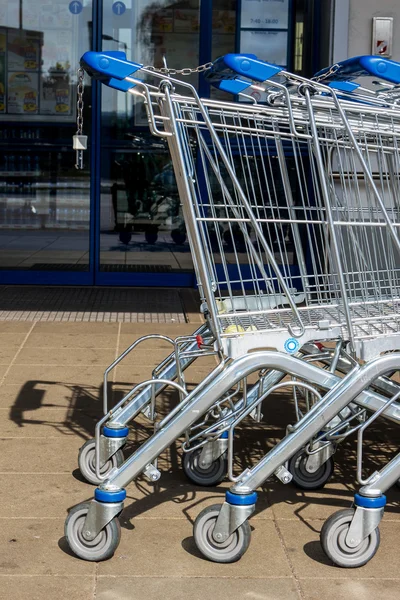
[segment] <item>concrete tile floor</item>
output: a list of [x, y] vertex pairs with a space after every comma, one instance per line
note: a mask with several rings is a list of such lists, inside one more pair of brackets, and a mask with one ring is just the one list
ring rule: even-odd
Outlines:
[[[324, 520], [338, 508], [349, 506], [354, 489], [354, 445], [350, 443], [338, 452], [336, 474], [324, 490], [306, 493], [269, 480], [260, 491], [256, 514], [252, 518], [252, 543], [240, 562], [230, 565], [212, 564], [199, 556], [192, 539], [192, 522], [203, 507], [221, 501], [228, 481], [217, 488], [197, 489], [186, 481], [181, 471], [179, 445], [175, 444], [163, 454], [160, 461], [163, 477], [154, 487], [141, 479], [128, 486], [128, 497], [122, 519], [122, 541], [114, 557], [105, 563], [87, 563], [71, 556], [63, 536], [63, 524], [68, 508], [92, 496], [93, 488], [81, 480], [77, 471], [77, 452], [83, 442], [92, 437], [96, 420], [101, 410], [102, 371], [131, 341], [147, 332], [158, 332], [173, 336], [192, 332], [199, 324], [129, 324], [0, 322], [0, 414], [3, 423], [0, 444], [0, 471], [2, 482], [0, 509], [0, 597], [9, 600], [88, 600], [173, 599], [198, 600], [207, 595], [217, 600], [227, 597], [254, 600], [318, 600], [323, 599], [387, 600], [397, 598], [400, 584], [400, 491], [393, 489], [388, 496], [390, 501], [381, 529], [382, 539], [380, 551], [370, 564], [356, 571], [334, 568], [322, 553], [317, 537]], [[261, 455], [282, 433], [291, 403], [282, 394], [272, 399], [264, 412], [268, 419], [262, 426], [243, 427], [237, 463], [244, 467], [250, 455]], [[138, 357], [111, 375], [117, 394], [147, 374], [145, 370], [167, 350], [150, 341]], [[389, 427], [375, 432], [368, 441], [372, 456], [372, 466], [389, 456], [397, 430]], [[212, 367], [212, 361], [192, 368], [187, 379], [192, 383], [199, 381]], [[148, 431], [145, 420], [140, 420], [131, 434], [131, 446], [144, 438]], [[171, 395], [166, 397], [166, 404], [173, 402]]]

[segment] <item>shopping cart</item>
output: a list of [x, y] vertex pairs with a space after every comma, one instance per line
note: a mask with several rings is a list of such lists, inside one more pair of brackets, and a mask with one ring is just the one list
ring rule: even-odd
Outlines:
[[[213, 432], [218, 442], [222, 429], [228, 433], [228, 450], [232, 451], [234, 429], [248, 410], [253, 410], [274, 391], [285, 386], [306, 390], [316, 400], [294, 426], [289, 427], [287, 436], [256, 465], [240, 476], [221, 507], [204, 510], [196, 521], [194, 533], [197, 546], [210, 559], [222, 562], [237, 560], [247, 548], [251, 537], [248, 519], [256, 503], [255, 489], [273, 473], [284, 482], [291, 480], [285, 464], [354, 401], [365, 411], [354, 414], [360, 437], [371, 419], [383, 414], [398, 420], [398, 386], [386, 384], [387, 396], [370, 390], [381, 377], [400, 368], [399, 343], [398, 209], [386, 170], [375, 183], [370, 163], [399, 170], [394, 142], [400, 133], [398, 112], [393, 110], [388, 118], [384, 110], [339, 101], [330, 88], [298, 78], [250, 57], [240, 57], [247, 74], [263, 81], [275, 76], [284, 77], [295, 91], [278, 82], [270, 82], [273, 95], [280, 85], [281, 101], [265, 106], [201, 100], [192, 86], [162, 76], [159, 87], [132, 76], [140, 69], [144, 78], [155, 73], [127, 61], [121, 53], [88, 53], [82, 58], [86, 70], [107, 84], [143, 97], [152, 134], [167, 138], [174, 167], [208, 323], [221, 363], [189, 394], [181, 385], [158, 379], [142, 385], [174, 385], [181, 393], [181, 403], [157, 424], [156, 432], [97, 488], [94, 501], [72, 508], [66, 522], [66, 536], [72, 550], [86, 560], [101, 560], [112, 555], [119, 542], [118, 514], [122, 511], [126, 485], [141, 473], [156, 474], [155, 460], [166, 447], [208, 415], [219, 399], [228, 398], [233, 387], [254, 372], [261, 373], [256, 400], [248, 407], [244, 393], [239, 414], [221, 411]], [[383, 491], [399, 477], [398, 461], [386, 467], [355, 498], [354, 522], [367, 513], [371, 516], [352, 554], [353, 565], [371, 557], [370, 545], [376, 551], [376, 530], [382, 515]], [[232, 234], [229, 252], [218, 229], [213, 229], [219, 251], [212, 253], [210, 226], [221, 220]], [[334, 350], [324, 357], [316, 344], [331, 340]], [[337, 365], [345, 363], [348, 372], [342, 379], [335, 374]], [[277, 382], [264, 385], [263, 378], [277, 375]], [[235, 244], [235, 227], [241, 232], [240, 248]], [[366, 421], [365, 406], [377, 412]], [[314, 88], [326, 94], [313, 99]], [[372, 538], [366, 554], [363, 540]], [[362, 368], [355, 359], [369, 361]], [[281, 381], [288, 374], [296, 381]], [[326, 359], [329, 369], [317, 363]], [[376, 359], [383, 351], [392, 353]]]

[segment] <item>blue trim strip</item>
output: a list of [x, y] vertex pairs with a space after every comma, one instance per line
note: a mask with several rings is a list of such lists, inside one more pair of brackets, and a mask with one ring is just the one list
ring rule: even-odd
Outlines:
[[96, 488], [94, 495], [95, 500], [99, 502], [110, 503], [119, 502], [123, 502], [125, 499], [127, 494], [125, 488], [117, 491], [111, 491], [103, 490], [99, 488]]
[[360, 85], [356, 83], [345, 81], [334, 81], [329, 83], [329, 87], [340, 91], [348, 92], [352, 92], [358, 88], [360, 87]]
[[118, 429], [105, 426], [104, 425], [102, 432], [102, 433], [105, 437], [112, 438], [118, 438], [127, 437], [129, 434], [129, 428], [127, 427], [122, 427]]
[[236, 95], [242, 92], [250, 86], [250, 83], [237, 79], [231, 79], [229, 80], [224, 80], [220, 81], [213, 85], [219, 89], [226, 92]]
[[228, 439], [229, 436], [228, 431], [225, 431], [221, 434], [220, 439]]
[[255, 504], [257, 500], [257, 493], [253, 492], [249, 494], [244, 495], [234, 494], [228, 490], [226, 493], [226, 502], [232, 505], [241, 506], [246, 506]]
[[354, 497], [354, 505], [365, 508], [383, 508], [386, 504], [386, 496], [384, 495], [374, 498], [370, 497], [366, 497], [356, 493]]

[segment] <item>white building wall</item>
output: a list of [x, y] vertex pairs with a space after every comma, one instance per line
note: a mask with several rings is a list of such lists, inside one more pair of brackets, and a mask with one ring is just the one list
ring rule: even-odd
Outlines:
[[[360, 55], [371, 54], [372, 32], [372, 17], [394, 17], [393, 34], [393, 49], [392, 60], [400, 62], [400, 0], [350, 0], [349, 12], [348, 39], [348, 57]], [[341, 3], [347, 4], [347, 0], [336, 0], [336, 12], [341, 10]]]

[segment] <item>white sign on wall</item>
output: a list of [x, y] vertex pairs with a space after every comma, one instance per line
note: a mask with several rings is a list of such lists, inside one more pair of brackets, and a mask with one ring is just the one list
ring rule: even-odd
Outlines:
[[289, 20], [289, 0], [242, 0], [240, 19], [240, 52], [245, 53], [254, 53], [259, 59], [286, 67], [288, 62], [287, 52]]
[[288, 29], [289, 0], [242, 0], [241, 7], [241, 28], [258, 29]]

